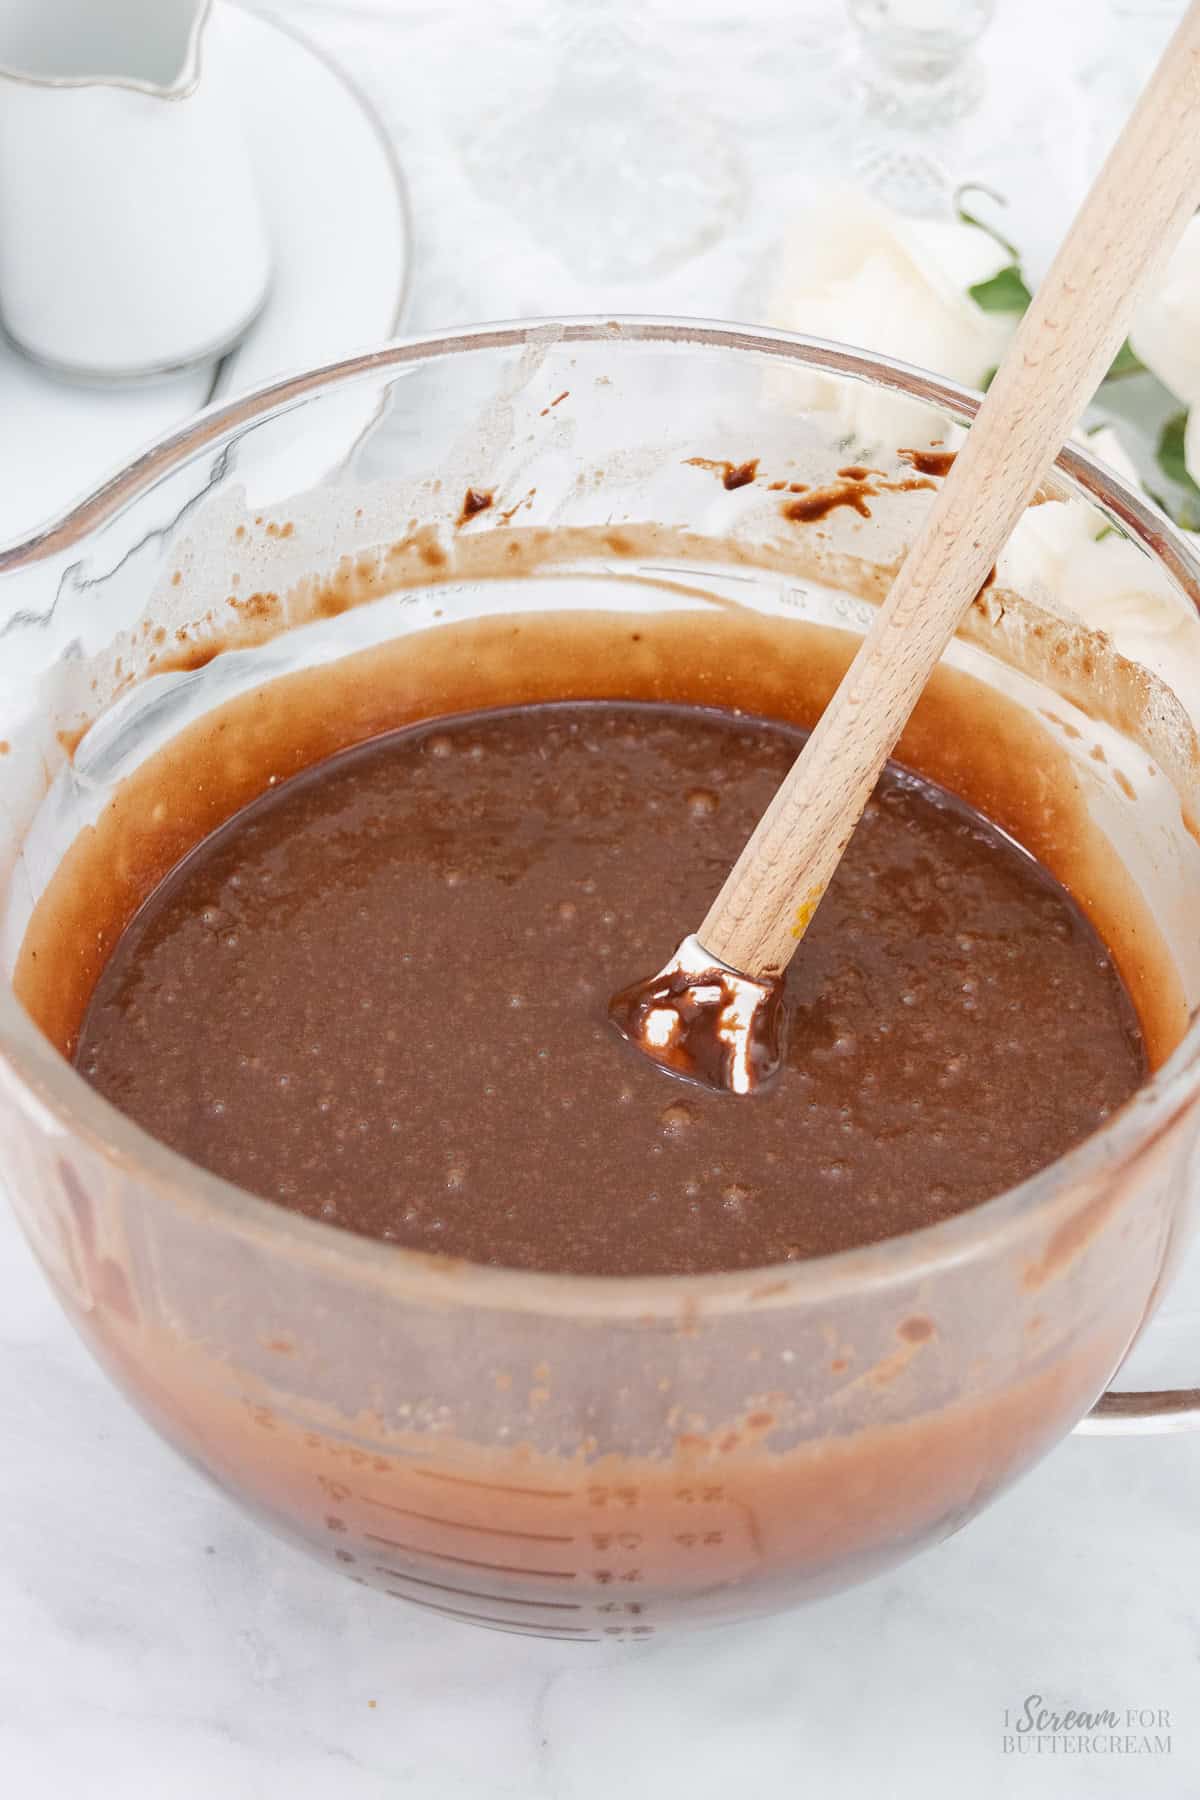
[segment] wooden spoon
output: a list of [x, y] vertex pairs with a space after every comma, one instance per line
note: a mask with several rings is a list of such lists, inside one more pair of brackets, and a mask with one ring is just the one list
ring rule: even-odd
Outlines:
[[967, 436], [852, 664], [699, 927], [658, 975], [616, 996], [609, 1012], [620, 1030], [655, 1060], [676, 1073], [746, 1093], [772, 1073], [782, 1052], [780, 983], [848, 844], [884, 764], [953, 633], [1122, 343], [1148, 275], [1166, 259], [1200, 200], [1200, 0], [1192, 1], [1025, 315]]

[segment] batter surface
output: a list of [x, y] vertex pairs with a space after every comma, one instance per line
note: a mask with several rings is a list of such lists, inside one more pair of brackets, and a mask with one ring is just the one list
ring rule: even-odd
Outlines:
[[95, 989], [75, 1051], [78, 1067], [114, 1103], [185, 1156], [283, 1205], [385, 1240], [503, 1265], [614, 1274], [732, 1269], [815, 1255], [884, 1238], [967, 1209], [1042, 1167], [1096, 1127], [1142, 1081], [1148, 1065], [1134, 1009], [1096, 932], [1057, 881], [961, 800], [890, 766], [789, 974], [790, 1051], [772, 1089], [744, 1100], [675, 1082], [620, 1039], [605, 1016], [612, 992], [663, 961], [701, 914], [804, 739], [800, 730], [695, 707], [599, 702], [537, 705], [462, 716], [396, 732], [326, 761], [264, 795], [200, 845], [157, 889], [121, 938]]

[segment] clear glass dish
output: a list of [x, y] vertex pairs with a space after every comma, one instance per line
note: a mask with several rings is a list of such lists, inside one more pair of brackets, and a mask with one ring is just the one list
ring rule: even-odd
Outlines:
[[[1147, 1429], [1195, 1422], [1196, 1392], [1101, 1397], [1176, 1265], [1196, 1202], [1200, 1031], [1193, 1019], [1155, 1078], [1095, 1136], [1025, 1184], [950, 1222], [841, 1256], [722, 1276], [626, 1279], [533, 1275], [418, 1255], [294, 1215], [210, 1176], [148, 1138], [91, 1090], [37, 1030], [11, 988], [31, 910], [78, 836], [179, 733], [288, 686], [410, 655], [447, 622], [553, 612], [583, 643], [599, 619], [686, 620], [691, 655], [719, 672], [747, 632], [802, 647], [833, 630], [851, 651], [931, 491], [899, 449], [952, 446], [975, 401], [942, 381], [836, 346], [715, 326], [633, 319], [488, 328], [387, 348], [209, 411], [0, 562], [0, 1173], [47, 1276], [93, 1352], [157, 1428], [234, 1496], [345, 1573], [457, 1618], [565, 1639], [629, 1636], [774, 1610], [880, 1570], [956, 1528], [1076, 1423]], [[1185, 623], [1200, 594], [1200, 569], [1187, 543], [1104, 467], [1074, 448], [947, 655], [948, 680], [983, 684], [1033, 789], [1051, 766], [1069, 776], [1087, 841], [1134, 885], [1183, 1022], [1200, 1000], [1198, 744], [1172, 684], [1172, 636], [1140, 663], [1065, 609], [1027, 554], [1049, 518], [1081, 521], [1084, 544], [1114, 526], [1146, 586]], [[868, 506], [837, 505], [812, 525], [783, 517], [793, 483], [812, 492], [858, 461], [876, 471]], [[937, 775], [952, 751], [919, 717], [904, 754]], [[269, 779], [252, 735], [239, 738], [248, 793]], [[331, 741], [361, 735], [362, 721], [331, 707]], [[405, 707], [436, 713], [439, 697], [412, 684]], [[464, 522], [469, 487], [491, 503]], [[583, 653], [571, 689], [591, 692]]]

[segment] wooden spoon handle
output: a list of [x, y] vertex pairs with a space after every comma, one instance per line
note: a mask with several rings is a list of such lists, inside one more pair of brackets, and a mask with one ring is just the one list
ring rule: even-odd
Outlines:
[[834, 872], [883, 766], [948, 642], [1124, 338], [1148, 273], [1170, 253], [1200, 197], [1200, 0], [1192, 1], [1019, 327], [968, 436], [848, 671], [707, 914], [697, 936], [706, 950], [734, 969], [761, 981], [786, 968]]

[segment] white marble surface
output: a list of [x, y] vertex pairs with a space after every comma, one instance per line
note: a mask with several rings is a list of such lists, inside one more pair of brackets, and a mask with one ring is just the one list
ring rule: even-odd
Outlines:
[[[154, 1437], [101, 1376], [60, 1315], [6, 1212], [0, 1209], [0, 1794], [32, 1800], [76, 1794], [138, 1800], [307, 1800], [307, 1796], [586, 1800], [603, 1795], [792, 1796], [1088, 1800], [1200, 1796], [1200, 1436], [1070, 1440], [964, 1533], [878, 1583], [772, 1622], [625, 1650], [563, 1647], [473, 1631], [335, 1579], [247, 1521]], [[828, 127], [796, 101], [832, 63], [815, 27], [839, 11], [814, 0], [736, 8], [711, 0], [660, 0], [643, 11], [653, 27], [686, 15], [691, 25], [660, 74], [737, 125], [750, 179], [747, 214], [722, 243], [676, 272], [642, 283], [584, 283], [468, 181], [455, 148], [491, 86], [526, 76], [543, 54], [531, 0], [503, 9], [434, 0], [362, 0], [359, 5], [294, 5], [286, 10], [345, 60], [379, 103], [411, 174], [419, 260], [411, 319], [416, 329], [472, 318], [577, 308], [737, 313], [811, 159], [804, 130]], [[1170, 1712], [1170, 1751], [1154, 1755], [1005, 1755], [1004, 1718], [1037, 1693], [1052, 1707]], [[1039, 20], [1052, 50], [1033, 79], [1102, 63], [1093, 0], [1000, 0], [995, 57], [1011, 70]], [[1200, 1363], [1200, 1258], [1196, 1258], [1139, 1358], [1142, 1379], [1186, 1379], [1189, 1353]], [[1076, 165], [1069, 145], [1036, 222], [1044, 240]], [[1088, 127], [1077, 91], [1063, 78], [1063, 130]]]

